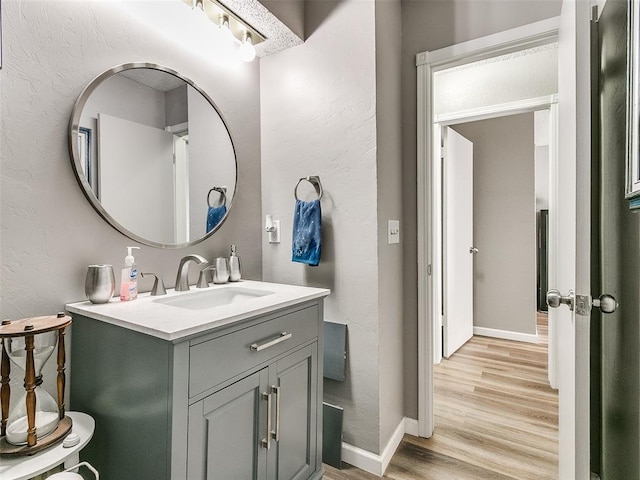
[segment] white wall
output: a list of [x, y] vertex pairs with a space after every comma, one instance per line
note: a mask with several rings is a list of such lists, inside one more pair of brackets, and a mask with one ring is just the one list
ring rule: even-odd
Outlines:
[[[216, 102], [229, 124], [236, 144], [240, 164], [238, 194], [228, 222], [211, 239], [192, 248], [177, 250], [164, 250], [144, 246], [135, 256], [140, 269], [158, 271], [169, 288], [173, 286], [179, 259], [187, 253], [197, 253], [210, 257], [227, 254], [231, 243], [237, 243], [246, 278], [261, 278], [260, 219], [259, 78], [258, 63], [231, 65], [218, 61], [216, 43], [195, 43], [199, 28], [188, 27], [175, 9], [183, 9], [183, 2], [89, 2], [4, 0], [2, 4], [3, 65], [0, 71], [1, 127], [0, 131], [1, 157], [1, 318], [16, 318], [57, 313], [66, 303], [85, 299], [84, 282], [87, 266], [94, 263], [111, 263], [118, 269], [126, 254], [125, 245], [136, 245], [102, 220], [83, 196], [74, 176], [67, 147], [69, 118], [75, 101], [83, 88], [98, 74], [116, 65], [133, 61], [150, 61], [176, 69], [199, 84]], [[149, 291], [152, 283], [142, 278], [139, 283], [141, 291]], [[55, 379], [55, 375], [45, 373], [45, 383]], [[191, 282], [195, 283], [198, 273], [193, 269]]]
[[536, 211], [549, 208], [549, 188], [550, 184], [549, 175], [549, 137], [549, 109], [534, 112], [535, 164], [535, 187]]
[[[305, 44], [261, 59], [262, 191], [263, 212], [282, 222], [282, 244], [268, 244], [263, 233], [263, 275], [265, 280], [330, 288], [332, 292], [325, 302], [325, 319], [348, 324], [348, 347], [347, 378], [345, 382], [325, 381], [325, 400], [345, 407], [344, 441], [375, 453], [379, 452], [379, 360], [378, 209], [377, 192], [375, 20], [374, 3], [355, 0], [340, 2], [310, 2], [306, 4], [307, 25], [312, 25]], [[319, 174], [324, 188], [323, 207], [323, 248], [320, 266], [310, 267], [291, 262], [291, 232], [294, 201], [293, 190], [299, 177]]]
[[535, 170], [535, 199], [536, 197], [535, 208], [538, 211], [549, 208], [549, 146], [535, 146], [534, 154]]
[[557, 93], [557, 44], [549, 44], [441, 71], [434, 74], [434, 89], [439, 93], [434, 99], [434, 115], [450, 114], [459, 111], [500, 104], [526, 99], [552, 95]]

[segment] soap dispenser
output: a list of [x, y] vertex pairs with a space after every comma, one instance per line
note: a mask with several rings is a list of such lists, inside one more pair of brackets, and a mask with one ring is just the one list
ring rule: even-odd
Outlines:
[[120, 296], [120, 301], [128, 301], [135, 300], [138, 294], [137, 287], [137, 268], [132, 252], [133, 249], [140, 249], [140, 247], [127, 247], [128, 254], [125, 258], [125, 260], [121, 275]]
[[240, 260], [236, 253], [236, 246], [231, 244], [231, 254], [229, 258], [229, 270], [230, 274], [229, 277], [229, 281], [233, 282], [241, 280], [241, 269]]

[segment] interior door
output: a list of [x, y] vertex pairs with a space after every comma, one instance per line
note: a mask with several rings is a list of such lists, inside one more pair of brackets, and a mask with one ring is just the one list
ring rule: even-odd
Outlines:
[[[601, 272], [599, 292], [613, 295], [621, 304], [611, 315], [603, 315], [591, 330], [600, 329], [601, 411], [592, 411], [592, 417], [600, 415], [601, 425], [596, 424], [592, 436], [592, 468], [604, 480], [628, 478], [640, 478], [640, 456], [638, 450], [640, 404], [637, 400], [640, 387], [638, 340], [640, 336], [638, 317], [640, 310], [640, 275], [640, 216], [629, 209], [629, 204], [622, 194], [625, 189], [626, 118], [624, 114], [626, 102], [627, 78], [626, 64], [627, 18], [628, 3], [623, 0], [606, 2], [598, 21], [601, 75], [599, 85], [600, 120], [599, 127], [601, 222], [600, 232]], [[598, 321], [595, 311], [591, 322]], [[599, 426], [601, 437], [597, 436]]]
[[105, 210], [124, 227], [144, 238], [151, 238], [160, 243], [170, 244], [175, 242], [174, 221], [173, 134], [161, 129], [101, 113], [98, 116], [98, 148], [99, 158], [101, 203]]
[[474, 254], [473, 239], [473, 143], [449, 127], [443, 127], [443, 134], [444, 149], [442, 157], [443, 163], [443, 285], [443, 355], [448, 358], [473, 336], [473, 258]]
[[552, 167], [551, 186], [556, 208], [550, 212], [550, 286], [563, 294], [562, 301], [578, 308], [561, 307], [554, 310], [550, 319], [555, 325], [556, 346], [558, 355], [559, 419], [559, 479], [588, 479], [590, 475], [589, 454], [589, 311], [583, 308], [590, 297], [590, 178], [591, 174], [590, 47], [590, 3], [582, 0], [563, 0], [561, 12], [558, 55], [559, 66], [558, 71], [558, 158]]

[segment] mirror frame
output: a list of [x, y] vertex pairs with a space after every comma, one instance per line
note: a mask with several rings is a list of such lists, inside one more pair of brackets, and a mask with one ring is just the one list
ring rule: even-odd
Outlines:
[[[213, 100], [197, 85], [193, 81], [174, 70], [154, 63], [137, 62], [123, 64], [113, 67], [94, 78], [82, 91], [74, 105], [69, 125], [69, 149], [71, 162], [75, 176], [86, 198], [100, 216], [119, 232], [131, 239], [145, 245], [159, 248], [172, 249], [184, 248], [202, 242], [214, 234], [224, 223], [228, 217], [237, 191], [238, 173], [238, 167], [237, 154], [234, 141], [227, 123]], [[228, 204], [226, 214], [214, 228], [198, 239], [179, 244], [169, 244], [157, 242], [144, 238], [132, 232], [123, 226], [107, 212], [95, 194], [84, 173], [78, 145], [78, 138], [80, 126], [80, 120], [84, 106], [93, 92], [97, 89], [102, 82], [126, 70], [145, 68], [161, 71], [172, 75], [182, 80], [201, 94], [218, 114], [229, 136], [233, 152], [236, 171], [233, 195]]]

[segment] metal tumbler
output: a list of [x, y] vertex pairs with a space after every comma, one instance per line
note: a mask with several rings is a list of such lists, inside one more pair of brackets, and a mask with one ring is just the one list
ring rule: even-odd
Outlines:
[[115, 291], [115, 278], [112, 265], [90, 265], [88, 268], [85, 283], [85, 293], [88, 299], [93, 303], [97, 304], [109, 302]]
[[225, 283], [229, 281], [229, 265], [227, 257], [218, 257], [214, 259], [215, 269], [213, 275], [213, 282], [216, 284], [220, 284]]

